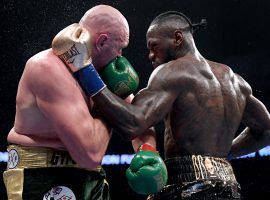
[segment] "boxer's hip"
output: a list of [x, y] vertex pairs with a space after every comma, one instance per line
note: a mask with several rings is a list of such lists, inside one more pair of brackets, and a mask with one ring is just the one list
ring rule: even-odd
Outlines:
[[203, 180], [216, 179], [227, 182], [237, 182], [231, 165], [226, 158], [212, 157], [208, 156], [196, 155], [191, 155], [189, 156], [185, 156], [166, 159], [165, 162], [168, 171], [169, 177], [168, 183], [182, 183], [191, 182], [199, 180]]
[[[12, 169], [21, 169], [32, 168], [55, 167], [73, 167], [80, 168], [78, 164], [75, 163], [68, 152], [67, 151], [57, 150], [51, 148], [39, 147], [26, 147], [18, 145], [9, 145], [7, 149], [8, 153], [8, 157], [7, 170]], [[92, 171], [99, 171], [101, 167], [97, 167], [97, 168]]]
[[[100, 167], [93, 170], [89, 170], [81, 168], [74, 162], [67, 151], [60, 151], [49, 148], [31, 147], [24, 147], [16, 145], [8, 145], [8, 154], [9, 156], [7, 168], [3, 175], [4, 180], [7, 191], [8, 199], [16, 200], [23, 199], [45, 199], [56, 198], [60, 195], [64, 195], [68, 196], [72, 199], [89, 199], [93, 195], [107, 196], [105, 199], [110, 199], [109, 194], [105, 171]], [[95, 195], [93, 192], [95, 190]]]
[[240, 187], [236, 180], [232, 167], [226, 158], [220, 158], [207, 156], [197, 155], [192, 155], [186, 156], [172, 158], [165, 160], [168, 172], [168, 185], [163, 188], [159, 193], [154, 195], [150, 195], [148, 199], [150, 200], [165, 199], [233, 199], [239, 199], [240, 197], [239, 191]]

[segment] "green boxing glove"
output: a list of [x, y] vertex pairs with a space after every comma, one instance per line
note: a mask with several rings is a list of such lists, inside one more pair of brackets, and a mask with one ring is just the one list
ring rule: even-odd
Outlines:
[[106, 84], [109, 89], [115, 94], [122, 98], [126, 98], [136, 90], [139, 84], [139, 78], [136, 72], [132, 66], [126, 58], [122, 56], [120, 56], [111, 61], [100, 74], [100, 75], [102, 79]]
[[143, 144], [132, 160], [130, 166], [126, 171], [126, 175], [129, 185], [136, 193], [146, 195], [156, 193], [158, 192], [166, 185], [168, 177], [167, 170], [166, 166], [162, 159], [159, 155], [157, 151], [151, 145], [147, 144]]

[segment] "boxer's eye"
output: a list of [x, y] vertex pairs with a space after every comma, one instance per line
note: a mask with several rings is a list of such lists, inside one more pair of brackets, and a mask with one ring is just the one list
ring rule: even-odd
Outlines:
[[158, 44], [156, 43], [152, 43], [149, 47], [150, 50], [155, 51], [157, 50], [158, 46]]

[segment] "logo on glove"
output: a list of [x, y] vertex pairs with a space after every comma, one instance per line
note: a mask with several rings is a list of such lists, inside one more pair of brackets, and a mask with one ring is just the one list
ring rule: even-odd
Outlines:
[[69, 50], [60, 55], [57, 56], [62, 60], [62, 61], [67, 63], [68, 64], [72, 64], [74, 62], [75, 58], [71, 60], [69, 60], [77, 55], [81, 54], [80, 53], [76, 47], [75, 43]]

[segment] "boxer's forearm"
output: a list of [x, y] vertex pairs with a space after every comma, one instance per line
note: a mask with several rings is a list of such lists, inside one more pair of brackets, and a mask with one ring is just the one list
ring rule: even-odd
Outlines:
[[243, 132], [238, 135], [233, 141], [232, 148], [231, 146], [230, 158], [233, 158], [248, 154], [259, 150], [270, 144], [270, 131], [265, 131], [259, 134], [252, 134], [251, 130], [248, 128], [246, 128]]
[[145, 131], [143, 135], [137, 137], [132, 140], [132, 145], [135, 152], [137, 152], [140, 146], [146, 143], [149, 144], [155, 148], [156, 148], [156, 133], [154, 127], [152, 127]]
[[103, 119], [99, 118], [95, 118], [94, 120], [95, 124], [95, 133], [96, 133], [92, 140], [96, 142], [92, 145], [96, 147], [95, 148], [96, 153], [98, 153], [102, 158], [105, 153], [107, 149], [112, 133], [112, 129], [105, 123]]
[[130, 140], [142, 134], [146, 131], [148, 127], [145, 120], [144, 115], [136, 106], [127, 103], [123, 100], [112, 93], [106, 88], [100, 92], [93, 97], [92, 98], [98, 108], [103, 114], [106, 119], [110, 122], [112, 127], [116, 129], [125, 139]]

